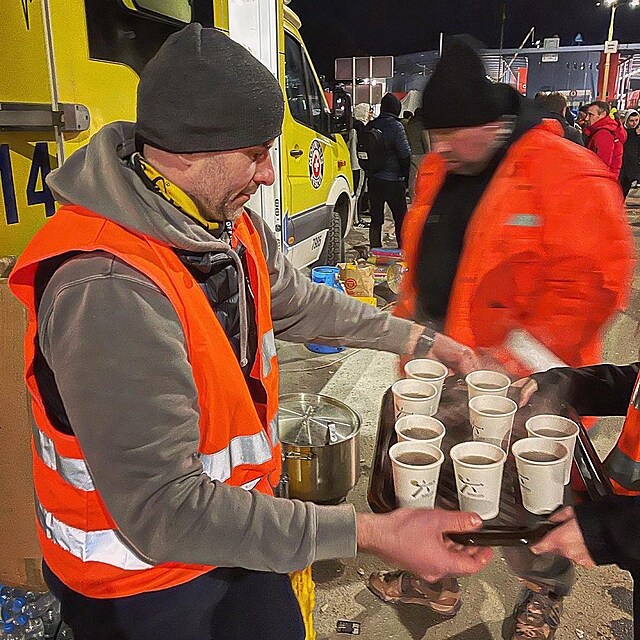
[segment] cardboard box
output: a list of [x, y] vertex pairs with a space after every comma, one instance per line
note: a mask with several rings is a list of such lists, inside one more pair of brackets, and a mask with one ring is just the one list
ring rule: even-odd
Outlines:
[[32, 419], [29, 398], [23, 379], [23, 340], [26, 323], [26, 310], [9, 291], [7, 279], [0, 280], [0, 379], [2, 386], [0, 397], [0, 454], [2, 458], [0, 465], [0, 564], [0, 583], [24, 587], [35, 590], [47, 590], [41, 571], [41, 555], [36, 530], [30, 439]]

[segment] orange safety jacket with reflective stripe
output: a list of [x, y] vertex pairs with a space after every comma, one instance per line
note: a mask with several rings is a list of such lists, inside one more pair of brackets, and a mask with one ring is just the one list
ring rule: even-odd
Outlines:
[[640, 374], [636, 380], [622, 431], [614, 447], [607, 457], [605, 463], [605, 468], [610, 478], [615, 493], [621, 495], [640, 495]]
[[203, 291], [170, 247], [142, 233], [134, 232], [79, 206], [63, 206], [32, 239], [10, 276], [10, 288], [29, 310], [25, 345], [26, 382], [31, 396], [35, 426], [32, 444], [38, 532], [45, 562], [68, 587], [91, 598], [121, 597], [175, 586], [193, 579], [213, 568], [209, 566], [172, 563], [152, 565], [125, 542], [94, 484], [77, 438], [58, 432], [49, 421], [34, 373], [35, 341], [39, 339], [34, 282], [40, 262], [69, 252], [102, 250], [111, 253], [148, 277], [168, 297], [181, 323], [198, 396], [200, 440], [197, 452], [205, 473], [215, 480], [272, 495], [280, 476], [281, 458], [277, 429], [278, 369], [271, 316], [270, 282], [260, 236], [245, 212], [235, 224], [234, 239], [246, 247], [248, 277], [255, 297], [258, 334], [258, 349], [250, 375], [261, 382], [266, 392], [266, 404], [253, 400], [236, 356]]
[[[515, 376], [531, 373], [499, 347], [511, 329], [522, 328], [571, 366], [590, 364], [600, 360], [602, 327], [613, 313], [624, 308], [630, 290], [634, 249], [620, 188], [617, 182], [596, 157], [563, 138], [559, 123], [547, 120], [527, 132], [511, 146], [477, 205], [468, 226], [445, 321], [445, 334], [474, 348], [488, 348]], [[407, 318], [415, 318], [418, 291], [416, 268], [423, 230], [432, 207], [446, 177], [446, 164], [440, 155], [428, 154], [418, 172], [415, 203], [407, 214], [403, 228], [403, 243], [408, 270], [403, 279], [400, 297], [394, 313]]]

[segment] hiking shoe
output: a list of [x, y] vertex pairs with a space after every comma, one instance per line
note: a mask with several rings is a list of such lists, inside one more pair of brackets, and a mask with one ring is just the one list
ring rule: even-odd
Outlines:
[[547, 588], [525, 581], [525, 589], [519, 601], [516, 605], [513, 616], [515, 627], [511, 640], [549, 640], [553, 639], [559, 626], [563, 606], [562, 604], [563, 598]]
[[381, 571], [371, 574], [368, 583], [368, 587], [373, 593], [386, 602], [396, 604], [416, 604], [425, 606], [443, 616], [451, 617], [457, 614], [462, 604], [460, 587], [455, 578], [448, 577], [434, 583], [427, 582], [407, 571], [400, 570], [392, 572]]

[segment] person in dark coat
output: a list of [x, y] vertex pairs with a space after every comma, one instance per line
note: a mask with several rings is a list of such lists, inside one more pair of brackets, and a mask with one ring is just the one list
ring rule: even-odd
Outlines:
[[580, 146], [584, 146], [584, 141], [580, 132], [568, 122], [566, 115], [568, 111], [566, 100], [563, 95], [557, 92], [553, 92], [542, 97], [539, 103], [541, 107], [562, 125], [564, 132], [564, 137]]
[[627, 139], [624, 144], [623, 153], [623, 161], [620, 176], [620, 181], [625, 198], [626, 198], [634, 182], [640, 182], [640, 112], [633, 110], [626, 115], [624, 124], [627, 134]]
[[[640, 549], [637, 541], [640, 536], [640, 496], [620, 495], [609, 495], [595, 502], [586, 502], [576, 506], [563, 509], [550, 518], [561, 524], [531, 549], [535, 554], [550, 553], [564, 556], [582, 566], [591, 567], [598, 565], [615, 564], [631, 573], [635, 585], [634, 594], [634, 637], [640, 639]], [[526, 404], [533, 394], [537, 392], [555, 399], [559, 395], [581, 415], [594, 416], [626, 416], [640, 369], [640, 361], [624, 366], [605, 364], [576, 368], [558, 368], [534, 374], [528, 379], [518, 381], [513, 385], [522, 387], [520, 405]]]
[[411, 159], [411, 151], [404, 127], [398, 118], [401, 110], [401, 101], [391, 93], [387, 93], [382, 99], [380, 116], [374, 119], [368, 126], [381, 130], [387, 153], [384, 166], [378, 171], [367, 176], [371, 211], [371, 221], [369, 229], [370, 248], [382, 247], [382, 232], [385, 204], [389, 205], [393, 215], [396, 237], [399, 248], [401, 244], [401, 227], [407, 211], [406, 193]]

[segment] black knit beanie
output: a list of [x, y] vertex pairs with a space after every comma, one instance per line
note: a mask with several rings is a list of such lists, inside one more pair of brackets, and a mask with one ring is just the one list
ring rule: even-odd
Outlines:
[[398, 117], [400, 114], [402, 106], [401, 107], [401, 102], [396, 96], [391, 93], [387, 93], [382, 97], [381, 102], [381, 113], [388, 113]]
[[423, 121], [426, 129], [436, 129], [479, 126], [496, 120], [505, 115], [515, 115], [519, 113], [520, 101], [518, 92], [507, 85], [492, 82], [487, 78], [483, 63], [477, 52], [480, 43], [467, 36], [455, 36], [448, 41], [441, 58], [423, 92]]
[[142, 72], [138, 89], [136, 135], [147, 144], [173, 153], [188, 153], [233, 150], [262, 144], [280, 135], [282, 128], [284, 106], [282, 90], [274, 75], [245, 48], [218, 30], [193, 23], [169, 37]]

